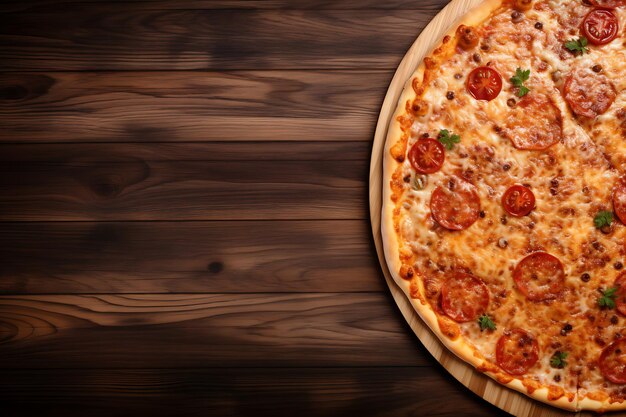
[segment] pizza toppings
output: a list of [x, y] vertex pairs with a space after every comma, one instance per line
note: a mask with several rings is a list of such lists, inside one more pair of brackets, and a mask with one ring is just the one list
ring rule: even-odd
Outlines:
[[532, 301], [542, 301], [551, 300], [557, 298], [564, 288], [565, 280], [565, 275], [562, 263], [556, 257], [545, 252], [535, 252], [525, 257], [518, 263], [513, 272], [513, 278], [518, 289], [528, 299]]
[[514, 3], [514, 7], [516, 10], [523, 11], [529, 11], [532, 6], [533, 0], [515, 0]]
[[528, 332], [522, 329], [516, 328], [501, 336], [498, 341], [496, 347], [496, 360], [499, 366], [506, 372], [512, 375], [523, 375], [537, 362], [539, 355], [539, 348], [537, 340]]
[[424, 189], [425, 189], [428, 184], [428, 176], [423, 174], [422, 175], [418, 174], [416, 175], [415, 175], [413, 180], [412, 187], [415, 191], [420, 191]]
[[565, 42], [564, 47], [571, 52], [576, 55], [581, 54], [579, 55], [583, 55], [589, 52], [589, 49], [587, 47], [588, 43], [588, 39], [584, 36], [577, 39], [570, 39], [569, 41]]
[[613, 287], [616, 291], [613, 294], [612, 300], [615, 304], [617, 311], [626, 317], [626, 272], [621, 272], [615, 280]]
[[517, 217], [527, 216], [535, 207], [535, 197], [532, 191], [528, 188], [522, 185], [517, 184], [509, 187], [503, 195], [502, 200], [502, 204], [505, 210], [511, 215]]
[[[414, 97], [398, 109], [406, 119], [398, 119], [405, 160], [390, 160], [395, 168], [386, 179], [393, 192], [383, 213], [394, 227], [383, 229], [397, 239], [400, 261], [415, 268], [409, 295], [422, 301], [415, 309], [425, 308], [437, 316], [435, 331], [456, 341], [450, 349], [467, 349], [475, 355], [461, 355], [504, 383], [518, 379], [532, 395], [542, 397], [541, 387], [558, 390], [547, 392], [549, 402], [566, 396], [574, 408], [580, 406], [579, 398], [606, 395], [609, 401], [626, 399], [626, 389], [602, 382], [601, 374], [614, 376], [615, 362], [626, 363], [626, 356], [615, 351], [603, 354], [603, 370], [598, 360], [602, 350], [616, 340], [626, 339], [625, 229], [616, 219], [626, 220], [626, 164], [615, 156], [626, 150], [621, 132], [626, 132], [623, 71], [625, 64], [614, 60], [626, 38], [618, 21], [626, 10], [613, 11], [569, 2], [514, 0], [505, 3], [483, 25], [459, 27], [456, 37], [449, 36], [413, 78]], [[428, 117], [417, 117], [411, 102], [422, 99]], [[613, 208], [608, 203], [611, 186]], [[615, 180], [623, 174], [623, 182]]]
[[496, 326], [494, 322], [489, 315], [485, 314], [483, 314], [478, 318], [478, 322], [481, 332], [485, 330], [496, 330]]
[[611, 225], [613, 221], [613, 214], [609, 211], [600, 211], [594, 218], [594, 226], [598, 229], [602, 230], [603, 231], [609, 228], [609, 231]]
[[562, 336], [566, 336], [573, 330], [573, 326], [571, 324], [567, 323], [566, 323], [561, 330], [560, 333]]
[[[521, 68], [517, 68], [516, 73], [509, 81], [517, 88], [517, 96], [521, 98], [530, 92], [530, 89], [524, 86], [524, 82], [528, 80], [530, 76], [530, 70], [522, 70]], [[512, 105], [508, 107], [513, 107]]]
[[445, 158], [445, 153], [443, 145], [436, 140], [429, 138], [422, 139], [419, 139], [413, 146], [409, 152], [409, 160], [412, 166], [418, 173], [425, 174], [430, 174], [439, 170], [443, 165]]
[[617, 311], [622, 314], [626, 316], [626, 272], [622, 272], [616, 279], [614, 284], [614, 288], [618, 288], [615, 294], [615, 298], [614, 300]]
[[464, 322], [473, 321], [485, 311], [489, 303], [489, 292], [486, 285], [479, 279], [467, 273], [457, 272], [442, 285], [441, 292], [441, 307], [445, 314], [457, 322]]
[[466, 25], [460, 25], [457, 29], [456, 33], [458, 41], [458, 45], [462, 48], [466, 50], [472, 49], [478, 45], [479, 37], [474, 28]]
[[603, 8], [612, 9], [626, 5], [626, 0], [585, 0], [587, 1], [592, 5], [601, 7]]
[[546, 149], [560, 141], [562, 137], [562, 119], [560, 111], [549, 97], [542, 94], [534, 94], [523, 97], [515, 107], [510, 109], [506, 119], [505, 126], [501, 131], [503, 135], [509, 139], [515, 148], [522, 150], [542, 150]]
[[480, 100], [490, 101], [496, 98], [499, 94], [502, 88], [502, 78], [496, 70], [490, 67], [485, 66], [483, 67], [479, 67], [473, 70], [469, 75], [467, 81], [467, 89], [469, 92], [475, 99]]
[[617, 17], [609, 10], [603, 9], [595, 9], [588, 14], [583, 21], [582, 26], [584, 32], [590, 43], [597, 45], [603, 45], [612, 41], [617, 35], [619, 26]]
[[554, 368], [562, 369], [567, 366], [567, 362], [566, 360], [570, 353], [566, 352], [556, 351], [552, 356], [550, 359], [550, 365]]
[[461, 137], [457, 134], [452, 134], [446, 129], [442, 129], [439, 133], [438, 138], [439, 142], [446, 146], [446, 149], [451, 150], [453, 149], [454, 145], [455, 144], [460, 143], [461, 139]]
[[608, 380], [617, 384], [626, 384], [626, 339], [622, 339], [614, 342], [605, 348], [602, 352], [598, 361], [601, 373]]
[[566, 80], [563, 88], [565, 99], [574, 113], [578, 115], [590, 118], [594, 118], [606, 112], [615, 100], [617, 94], [615, 88], [609, 79], [604, 74], [597, 74], [587, 70], [579, 69], [572, 72]]
[[615, 213], [622, 223], [626, 223], [626, 181], [620, 180], [618, 184], [613, 191], [613, 206]]
[[601, 295], [598, 299], [598, 305], [600, 308], [613, 309], [616, 307], [615, 299], [617, 295], [618, 287], [613, 287], [615, 288], [611, 288], [604, 290], [600, 290]]
[[433, 192], [431, 197], [430, 206], [433, 218], [442, 226], [447, 229], [456, 231], [467, 229], [478, 219], [480, 211], [480, 199], [474, 185], [458, 177], [451, 177], [447, 182], [446, 186], [439, 186]]

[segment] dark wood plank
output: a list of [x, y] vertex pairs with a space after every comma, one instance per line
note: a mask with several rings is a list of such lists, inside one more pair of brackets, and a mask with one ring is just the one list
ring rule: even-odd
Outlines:
[[61, 8], [83, 9], [87, 8], [96, 9], [105, 9], [130, 7], [134, 9], [157, 9], [161, 10], [176, 9], [183, 9], [187, 10], [200, 9], [210, 10], [215, 9], [327, 9], [333, 10], [372, 9], [390, 10], [395, 9], [415, 9], [427, 11], [438, 11], [446, 5], [449, 0], [388, 0], [384, 1], [376, 0], [178, 0], [174, 1], [162, 0], [135, 0], [131, 2], [127, 0], [113, 0], [105, 2], [98, 0], [18, 0], [14, 1], [4, 2], [0, 5], [0, 11], [27, 11], [34, 12], [55, 11]]
[[420, 416], [505, 416], [502, 412], [484, 401], [447, 375], [445, 370], [436, 366], [431, 368], [415, 367], [389, 368], [311, 368], [259, 369], [115, 370], [4, 370], [0, 379], [0, 398], [5, 412], [25, 415], [83, 417], [87, 409], [91, 417], [119, 415], [122, 409], [124, 415], [153, 416], [181, 415], [186, 416], [292, 416], [311, 417], [326, 416], [397, 417]]
[[261, 222], [91, 223], [0, 223], [0, 245], [3, 249], [0, 258], [0, 294], [48, 294], [185, 292], [189, 293], [290, 292], [318, 292], [387, 291], [373, 247], [369, 221], [265, 221]]
[[341, 141], [346, 140], [371, 141], [381, 104], [392, 76], [392, 71], [305, 71], [155, 72], [36, 73], [0, 73], [0, 142], [141, 142], [278, 140], [293, 141]]
[[166, 294], [162, 295], [0, 296], [0, 369], [64, 368], [171, 368], [190, 367], [367, 366], [415, 366], [430, 363], [426, 352], [406, 325], [388, 293], [338, 294], [228, 294], [218, 295]]
[[93, 143], [71, 144], [66, 143], [56, 144], [0, 144], [0, 163], [25, 162], [66, 163], [70, 161], [91, 161], [101, 163], [117, 163], [124, 161], [140, 160], [158, 162], [199, 161], [225, 162], [232, 161], [244, 162], [265, 161], [367, 161], [371, 155], [371, 144], [365, 141], [349, 142], [278, 142], [214, 142], [202, 143], [198, 142], [178, 143]]
[[[367, 177], [369, 158], [353, 160], [345, 146], [340, 145], [336, 150], [345, 154], [347, 160], [323, 159], [335, 145], [331, 143], [321, 154], [322, 159], [316, 161], [315, 154], [309, 153], [306, 160], [291, 160], [282, 156], [280, 161], [254, 160], [257, 154], [266, 154], [276, 145], [259, 143], [256, 148], [246, 147], [239, 149], [236, 143], [224, 144], [222, 154], [233, 153], [236, 149], [241, 156], [238, 160], [215, 160], [210, 148], [178, 148], [182, 154], [197, 151], [194, 157], [176, 161], [164, 160], [150, 161], [148, 153], [133, 155], [134, 149], [103, 144], [98, 147], [92, 146], [82, 151], [76, 146], [55, 149], [69, 151], [63, 159], [58, 153], [53, 162], [36, 161], [23, 162], [30, 157], [15, 154], [30, 148], [9, 148], [14, 160], [0, 164], [0, 221], [21, 221], [186, 220], [317, 219], [368, 219], [367, 202]], [[296, 143], [288, 148], [294, 153], [304, 153], [312, 148], [306, 144], [300, 152]], [[363, 152], [356, 146], [356, 153], [360, 158]], [[201, 161], [201, 155], [205, 155], [206, 161]]]
[[88, 8], [75, 10], [70, 7], [43, 12], [9, 12], [0, 14], [0, 70], [108, 70], [257, 69], [368, 68], [395, 69], [401, 58], [420, 32], [436, 13], [432, 8], [412, 10], [279, 10], [144, 10], [107, 8], [103, 10]]

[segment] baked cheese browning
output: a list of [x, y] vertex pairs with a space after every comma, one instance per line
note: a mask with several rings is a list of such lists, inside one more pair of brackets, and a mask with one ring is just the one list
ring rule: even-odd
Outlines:
[[612, 198], [613, 200], [613, 209], [617, 216], [622, 222], [626, 224], [626, 181], [623, 180], [625, 179], [621, 179], [614, 185]]
[[388, 138], [394, 162], [389, 178], [392, 189], [393, 223], [400, 260], [399, 274], [410, 283], [410, 297], [419, 300], [415, 308], [427, 308], [435, 314], [439, 333], [450, 347], [460, 340], [472, 354], [458, 354], [499, 381], [532, 394], [545, 387], [548, 401], [563, 399], [574, 407], [608, 409], [612, 403], [626, 407], [626, 345], [626, 271], [626, 179], [626, 95], [626, 70], [625, 37], [619, 26], [626, 18], [623, 2], [603, 1], [600, 8], [578, 1], [507, 1], [480, 24], [461, 24], [425, 64], [411, 84], [415, 97], [406, 102], [398, 119], [404, 137]]

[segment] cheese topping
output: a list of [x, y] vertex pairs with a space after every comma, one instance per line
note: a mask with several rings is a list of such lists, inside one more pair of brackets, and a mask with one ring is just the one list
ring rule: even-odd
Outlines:
[[[406, 155], [400, 156], [394, 177], [401, 179], [401, 189], [394, 192], [395, 223], [403, 264], [417, 272], [409, 279], [422, 284], [424, 296], [442, 323], [456, 323], [465, 341], [470, 344], [487, 368], [520, 379], [530, 392], [539, 385], [550, 386], [553, 398], [565, 396], [623, 403], [626, 397], [626, 385], [612, 382], [597, 365], [604, 348], [626, 336], [625, 319], [617, 310], [599, 307], [600, 292], [612, 288], [626, 260], [626, 227], [618, 219], [600, 231], [593, 222], [599, 211], [613, 211], [613, 190], [626, 170], [626, 57], [623, 32], [606, 45], [587, 45], [588, 52], [582, 54], [569, 51], [564, 43], [581, 38], [581, 22], [593, 8], [578, 1], [535, 1], [531, 9], [521, 13], [504, 6], [474, 30], [479, 41], [471, 47], [471, 37], [452, 46], [453, 52], [431, 60], [423, 80], [415, 80], [417, 98], [407, 106]], [[412, 165], [408, 154], [418, 141], [439, 137], [443, 129], [462, 138], [446, 150], [442, 167], [425, 178]], [[479, 100], [468, 88], [468, 75], [478, 67], [490, 67], [502, 77], [502, 88], [496, 97]], [[503, 208], [503, 194], [514, 185], [530, 191], [535, 200], [523, 216]], [[526, 95], [511, 81], [518, 69], [531, 71], [523, 85], [530, 90]], [[462, 296], [462, 288], [468, 288], [475, 308], [449, 299]], [[474, 317], [480, 313], [494, 322], [496, 330], [484, 329]], [[626, 25], [626, 10], [622, 6], [613, 11], [620, 24]], [[483, 300], [483, 291], [475, 279], [488, 290], [487, 300]], [[536, 342], [538, 356], [532, 361], [533, 351]], [[446, 295], [442, 310], [442, 287]], [[520, 350], [511, 348], [513, 339]], [[421, 175], [420, 186], [414, 184]]]

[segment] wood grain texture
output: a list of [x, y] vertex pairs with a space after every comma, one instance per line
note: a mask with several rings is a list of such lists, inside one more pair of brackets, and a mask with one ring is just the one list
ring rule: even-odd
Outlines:
[[175, 10], [179, 9], [190, 10], [203, 9], [208, 10], [231, 9], [296, 9], [313, 10], [317, 9], [328, 10], [347, 10], [374, 9], [378, 10], [411, 9], [438, 12], [446, 2], [446, 0], [389, 0], [385, 1], [373, 0], [179, 0], [175, 1], [161, 0], [136, 0], [132, 2], [125, 0], [113, 0], [109, 1], [97, 0], [21, 0], [4, 2], [0, 5], [0, 11], [19, 11], [38, 12], [57, 11], [59, 7], [71, 7], [75, 10], [87, 9], [118, 9], [131, 8], [136, 10], [141, 9]]
[[[114, 146], [56, 148], [58, 153], [50, 158], [50, 162], [40, 159], [30, 162], [29, 148], [15, 147], [6, 148], [12, 159], [0, 164], [0, 221], [17, 221], [168, 220], [337, 219], [367, 219], [365, 178], [368, 162], [350, 157], [351, 147], [329, 144], [317, 157], [310, 146], [290, 146], [291, 153], [307, 154], [306, 160], [291, 159], [269, 160], [266, 155], [276, 148], [274, 144], [240, 147], [236, 144], [223, 144], [221, 155], [238, 153], [236, 159], [216, 159], [212, 152], [216, 146], [178, 148], [181, 160], [171, 160], [159, 156], [152, 161], [149, 146], [136, 154], [134, 147]], [[326, 157], [332, 150], [346, 154], [346, 161]], [[188, 158], [180, 153], [195, 154]]]
[[125, 415], [156, 416], [184, 415], [189, 416], [206, 416], [209, 411], [212, 416], [297, 416], [307, 417], [324, 416], [399, 417], [424, 415], [424, 410], [433, 410], [428, 416], [460, 415], [470, 417], [505, 415], [494, 407], [487, 407], [479, 397], [461, 393], [460, 384], [444, 378], [443, 371], [436, 368], [395, 367], [391, 368], [290, 368], [233, 369], [77, 370], [5, 370], [0, 381], [0, 390], [6, 397], [3, 407], [4, 412], [26, 415], [41, 414], [66, 417], [83, 416], [86, 409], [93, 410], [92, 417], [119, 415], [121, 409]]
[[[447, 1], [299, 0], [140, 0], [134, 1], [28, 0], [0, 3], [0, 199], [0, 367], [0, 407], [2, 416], [140, 415], [317, 416], [499, 415], [497, 410], [449, 378], [411, 334], [385, 291], [365, 224], [366, 162], [380, 102], [397, 62], [417, 33]], [[273, 221], [302, 217], [305, 221]]]
[[365, 221], [264, 221], [260, 222], [225, 222], [55, 223], [0, 223], [0, 245], [3, 249], [0, 265], [0, 294], [160, 293], [169, 292], [206, 293], [217, 292], [240, 293], [263, 292], [332, 292], [387, 291], [376, 260], [368, 226]]
[[293, 142], [287, 143], [279, 141], [273, 142], [220, 142], [200, 143], [196, 142], [174, 143], [129, 143], [33, 144], [26, 143], [18, 144], [0, 144], [0, 163], [27, 163], [31, 162], [63, 164], [69, 161], [91, 161], [101, 163], [116, 163], [135, 160], [162, 162], [193, 161], [213, 162], [298, 161], [361, 161], [371, 156], [371, 144], [365, 141], [349, 142]]
[[18, 73], [0, 73], [0, 124], [4, 127], [0, 132], [0, 142], [135, 142], [216, 141], [336, 141], [353, 140], [370, 142], [381, 99], [392, 75], [391, 71], [270, 71], [215, 72], [197, 71], [152, 72]]
[[417, 340], [408, 333], [388, 295], [375, 293], [363, 294], [338, 293], [334, 294], [195, 294], [0, 296], [0, 369], [71, 368], [141, 368], [222, 367], [415, 366], [429, 364]]
[[[143, 10], [106, 8], [99, 10], [89, 7], [78, 10], [69, 8], [37, 12], [9, 12], [0, 14], [0, 70], [98, 70], [281, 69], [335, 69], [340, 68], [393, 69], [415, 37], [433, 16], [433, 8], [414, 10], [250, 10], [245, 9], [203, 10]], [[286, 33], [290, 36], [276, 36]]]

